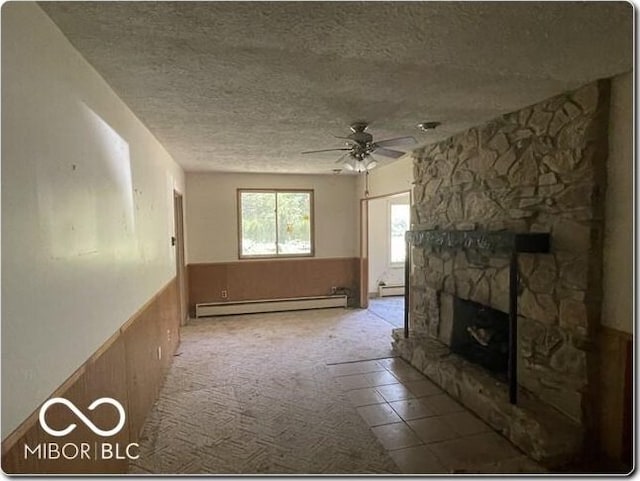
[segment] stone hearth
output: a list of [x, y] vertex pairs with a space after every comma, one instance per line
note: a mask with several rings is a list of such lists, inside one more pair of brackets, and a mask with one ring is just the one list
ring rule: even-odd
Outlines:
[[412, 332], [407, 340], [403, 337], [403, 329], [394, 329], [393, 334], [393, 349], [402, 357], [440, 386], [444, 390], [474, 412], [497, 431], [534, 459], [548, 466], [561, 465], [570, 461], [581, 448], [583, 432], [579, 426], [545, 403], [541, 402], [527, 390], [521, 388], [518, 394], [518, 405], [510, 404], [506, 391], [506, 384], [481, 367], [455, 354], [444, 344], [427, 336]]
[[394, 333], [394, 350], [536, 459], [556, 464], [577, 454], [589, 436], [593, 397], [593, 338], [600, 317], [603, 209], [607, 148], [608, 81], [599, 81], [490, 122], [414, 152], [414, 204], [412, 208], [412, 230], [445, 230], [526, 233], [548, 233], [552, 242], [549, 253], [519, 255], [518, 336], [517, 340], [519, 399], [517, 406], [509, 405], [506, 386], [484, 369], [450, 352], [454, 298], [469, 300], [508, 314], [509, 255], [482, 251], [475, 246], [452, 248], [432, 246], [413, 246], [410, 282], [410, 339]]

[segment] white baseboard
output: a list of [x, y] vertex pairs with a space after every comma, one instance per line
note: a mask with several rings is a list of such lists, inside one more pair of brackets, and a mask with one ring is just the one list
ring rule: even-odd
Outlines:
[[384, 286], [378, 286], [378, 296], [380, 297], [393, 296], [397, 296], [404, 295], [404, 285], [386, 285]]

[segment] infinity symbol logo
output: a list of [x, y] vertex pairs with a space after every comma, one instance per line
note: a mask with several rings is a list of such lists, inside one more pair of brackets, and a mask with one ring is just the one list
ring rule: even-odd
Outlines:
[[117, 401], [109, 397], [105, 397], [95, 400], [87, 409], [91, 411], [103, 404], [109, 404], [115, 407], [119, 414], [119, 421], [113, 429], [107, 430], [103, 430], [98, 427], [89, 419], [71, 402], [64, 398], [52, 398], [45, 402], [41, 408], [39, 414], [39, 422], [43, 429], [51, 436], [60, 437], [64, 436], [72, 432], [78, 426], [73, 423], [62, 430], [55, 430], [48, 426], [45, 418], [47, 409], [55, 404], [62, 404], [69, 408], [91, 431], [97, 435], [104, 437], [112, 436], [116, 434], [123, 428], [125, 421], [125, 412], [123, 406]]

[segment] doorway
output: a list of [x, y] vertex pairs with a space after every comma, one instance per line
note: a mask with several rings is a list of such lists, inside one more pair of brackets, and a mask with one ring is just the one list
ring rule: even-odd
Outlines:
[[361, 206], [361, 294], [361, 307], [365, 307], [395, 327], [402, 327], [404, 323], [404, 274], [406, 253], [404, 235], [410, 226], [411, 191], [405, 191], [362, 199]]
[[184, 248], [184, 233], [183, 210], [183, 196], [178, 192], [174, 190], [174, 232], [173, 243], [175, 248], [176, 272], [178, 290], [180, 321], [181, 326], [185, 324], [188, 317], [186, 295], [186, 274]]

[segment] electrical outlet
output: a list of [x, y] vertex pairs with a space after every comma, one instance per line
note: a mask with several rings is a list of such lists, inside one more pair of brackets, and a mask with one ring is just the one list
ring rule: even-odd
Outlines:
[[157, 351], [158, 360], [161, 360], [162, 358], [162, 347], [160, 346], [158, 346]]
[[336, 294], [337, 288], [336, 286], [332, 286], [331, 289], [331, 293], [332, 295]]
[[167, 329], [167, 340], [170, 344], [171, 340], [171, 330], [169, 329]]
[[224, 290], [221, 290], [221, 296], [223, 299], [227, 299], [228, 297], [228, 291], [226, 289], [222, 289]]

